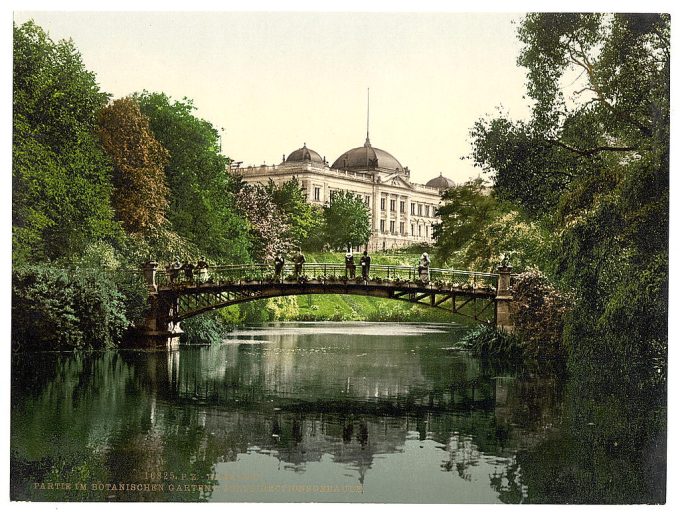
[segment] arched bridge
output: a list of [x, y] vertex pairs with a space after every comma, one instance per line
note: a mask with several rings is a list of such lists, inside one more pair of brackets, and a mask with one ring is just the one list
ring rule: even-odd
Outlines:
[[160, 341], [176, 338], [181, 331], [178, 324], [183, 320], [208, 311], [259, 299], [295, 295], [322, 294], [344, 294], [376, 297], [413, 303], [462, 315], [483, 322], [510, 329], [509, 304], [512, 299], [509, 292], [510, 267], [499, 267], [498, 273], [489, 273], [448, 269], [432, 268], [422, 274], [414, 267], [386, 265], [371, 265], [368, 278], [356, 277], [341, 263], [306, 263], [298, 273], [292, 265], [286, 264], [280, 274], [275, 274], [273, 266], [266, 264], [235, 264], [214, 266], [187, 274], [183, 271], [159, 269], [156, 262], [145, 264], [144, 273], [149, 290], [149, 311], [139, 336], [146, 339], [150, 337]]

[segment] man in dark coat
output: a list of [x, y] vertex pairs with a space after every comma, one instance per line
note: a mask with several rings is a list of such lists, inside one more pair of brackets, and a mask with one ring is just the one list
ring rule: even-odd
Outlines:
[[298, 278], [302, 275], [303, 265], [306, 261], [304, 256], [300, 249], [294, 259], [294, 263], [295, 277]]
[[360, 260], [360, 263], [362, 272], [362, 276], [364, 280], [368, 281], [369, 276], [371, 259], [368, 255], [366, 250], [365, 250]]
[[280, 281], [283, 269], [285, 263], [285, 259], [282, 253], [278, 253], [274, 260], [275, 270], [275, 278]]

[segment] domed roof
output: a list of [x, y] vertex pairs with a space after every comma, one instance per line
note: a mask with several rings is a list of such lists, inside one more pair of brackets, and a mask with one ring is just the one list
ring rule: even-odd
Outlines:
[[378, 168], [387, 169], [395, 171], [404, 171], [404, 169], [397, 159], [386, 151], [371, 146], [370, 142], [367, 137], [364, 146], [351, 149], [344, 153], [333, 163], [332, 168], [344, 170], [351, 170], [355, 169], [366, 170], [370, 170]]
[[302, 148], [297, 149], [290, 154], [285, 161], [286, 163], [299, 162], [315, 162], [321, 164], [325, 163], [324, 159], [315, 151], [307, 148], [305, 143]]
[[426, 183], [426, 186], [436, 188], [440, 190], [444, 190], [455, 186], [455, 182], [449, 178], [445, 177], [440, 173], [440, 176], [434, 178], [430, 180]]

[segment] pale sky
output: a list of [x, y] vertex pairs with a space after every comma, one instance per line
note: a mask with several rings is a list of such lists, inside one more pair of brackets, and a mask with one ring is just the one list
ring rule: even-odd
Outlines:
[[528, 116], [528, 101], [523, 99], [525, 71], [515, 65], [519, 49], [512, 20], [520, 20], [520, 15], [443, 13], [324, 13], [68, 12], [15, 12], [14, 19], [19, 24], [31, 18], [55, 39], [72, 38], [88, 69], [94, 72], [102, 89], [117, 98], [142, 90], [161, 91], [176, 99], [192, 98], [198, 115], [223, 130], [223, 150], [226, 155], [246, 164], [278, 164], [282, 157], [305, 144], [332, 162], [348, 149], [363, 145], [366, 132], [366, 96], [370, 87], [370, 137], [372, 145], [387, 151], [411, 169], [413, 182], [424, 182], [442, 173], [458, 182], [477, 175], [480, 171], [461, 158], [470, 154], [469, 130], [477, 118], [494, 113], [498, 105], [517, 118]]

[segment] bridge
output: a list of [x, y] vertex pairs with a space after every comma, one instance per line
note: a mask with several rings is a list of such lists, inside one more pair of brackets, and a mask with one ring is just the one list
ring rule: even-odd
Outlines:
[[512, 299], [510, 290], [511, 266], [500, 266], [497, 273], [493, 273], [433, 268], [421, 275], [415, 267], [392, 265], [371, 265], [369, 278], [355, 277], [340, 263], [306, 263], [299, 272], [290, 264], [286, 264], [280, 274], [275, 274], [272, 265], [263, 263], [218, 265], [188, 276], [182, 272], [159, 269], [157, 262], [150, 262], [144, 265], [144, 275], [149, 293], [149, 307], [143, 326], [137, 328], [135, 336], [147, 345], [176, 345], [181, 332], [180, 323], [185, 319], [220, 308], [256, 300], [295, 295], [326, 294], [360, 295], [413, 303], [468, 317], [479, 322], [493, 324], [500, 328], [511, 330], [510, 309]]

